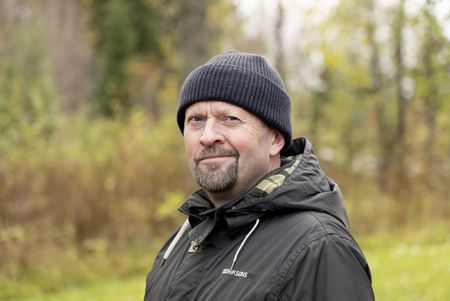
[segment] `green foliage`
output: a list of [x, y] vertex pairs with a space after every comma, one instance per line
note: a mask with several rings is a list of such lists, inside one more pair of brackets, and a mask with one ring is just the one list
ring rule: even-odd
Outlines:
[[[25, 144], [18, 145], [3, 143], [8, 148], [3, 152], [0, 173], [2, 184], [0, 207], [0, 254], [2, 261], [0, 276], [11, 289], [5, 290], [3, 294], [14, 294], [21, 282], [34, 283], [29, 289], [18, 290], [29, 295], [35, 290], [52, 291], [62, 286], [92, 282], [111, 271], [111, 264], [118, 272], [132, 269], [137, 263], [129, 262], [120, 264], [115, 261], [114, 250], [135, 245], [140, 246], [150, 243], [155, 235], [159, 236], [168, 230], [172, 231], [177, 220], [157, 219], [155, 213], [169, 191], [192, 185], [182, 156], [180, 140], [172, 137], [181, 136], [175, 123], [166, 119], [153, 123], [142, 110], [134, 110], [126, 121], [106, 119], [89, 120], [82, 114], [72, 117], [61, 115], [51, 136], [36, 136]], [[160, 128], [165, 128], [166, 135], [161, 135]], [[151, 262], [152, 258], [146, 258], [145, 266]], [[78, 264], [81, 260], [86, 264]]]
[[162, 65], [163, 54], [160, 37], [164, 34], [157, 27], [158, 20], [157, 9], [152, 1], [131, 1], [116, 0], [100, 1], [92, 0], [86, 6], [90, 8], [91, 18], [91, 26], [94, 30], [96, 42], [96, 50], [98, 54], [100, 71], [102, 79], [100, 85], [98, 111], [104, 116], [116, 116], [130, 111], [137, 101], [133, 97], [131, 81], [133, 74], [128, 67], [131, 62], [138, 61], [142, 64], [152, 58], [158, 60], [161, 67]]
[[179, 191], [171, 191], [166, 194], [166, 195], [164, 200], [159, 205], [156, 209], [156, 219], [163, 221], [165, 220], [169, 220], [174, 218], [174, 212], [179, 208], [181, 203], [185, 200], [185, 194]]
[[127, 76], [125, 68], [125, 63], [131, 58], [135, 51], [136, 47], [136, 34], [132, 25], [131, 12], [126, 1], [118, 0], [112, 0], [102, 3], [104, 10], [104, 18], [96, 19], [99, 24], [100, 32], [102, 34], [99, 47], [100, 58], [101, 62], [103, 79], [101, 96], [100, 111], [107, 116], [112, 116], [119, 111], [128, 110], [130, 106], [128, 97]]
[[5, 143], [19, 144], [35, 138], [35, 136], [47, 135], [51, 129], [56, 108], [56, 92], [53, 83], [51, 63], [47, 54], [47, 50], [43, 42], [43, 32], [39, 22], [31, 17], [23, 23], [16, 26], [6, 27], [4, 31], [5, 39], [8, 43], [0, 42], [0, 54], [2, 58], [0, 65], [0, 134], [2, 138], [0, 142], [0, 152], [8, 147]]

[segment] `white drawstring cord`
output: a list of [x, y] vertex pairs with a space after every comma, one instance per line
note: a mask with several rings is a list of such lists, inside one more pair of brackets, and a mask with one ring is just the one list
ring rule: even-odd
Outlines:
[[175, 246], [181, 238], [182, 237], [184, 233], [186, 233], [190, 225], [189, 221], [190, 220], [186, 219], [182, 226], [175, 237], [172, 241], [167, 249], [164, 254], [160, 266], [164, 266], [163, 265], [171, 253]]
[[258, 226], [259, 222], [259, 218], [258, 218], [255, 223], [251, 230], [249, 232], [244, 239], [240, 245], [234, 257], [233, 261], [231, 265], [230, 270], [233, 270], [239, 254], [240, 252], [247, 240], [256, 228]]

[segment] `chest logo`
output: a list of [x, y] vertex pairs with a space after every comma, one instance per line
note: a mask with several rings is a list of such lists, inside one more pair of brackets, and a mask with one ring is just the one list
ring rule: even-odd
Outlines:
[[235, 277], [244, 278], [253, 279], [255, 278], [255, 274], [247, 272], [235, 270], [227, 268], [224, 268], [222, 272], [223, 275], [230, 275]]

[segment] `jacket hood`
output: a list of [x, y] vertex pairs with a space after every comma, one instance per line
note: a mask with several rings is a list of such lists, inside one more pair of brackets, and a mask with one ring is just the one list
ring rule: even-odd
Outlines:
[[204, 228], [196, 232], [203, 232], [199, 240], [203, 240], [212, 230], [220, 220], [225, 220], [230, 230], [246, 226], [264, 215], [281, 214], [297, 211], [317, 211], [324, 212], [336, 218], [348, 228], [348, 218], [344, 207], [342, 195], [337, 184], [323, 173], [309, 141], [304, 138], [298, 138], [293, 141], [289, 148], [282, 152], [282, 166], [274, 170], [264, 177], [259, 183], [240, 198], [221, 207], [215, 208], [209, 200], [206, 193], [201, 190], [196, 192], [180, 207], [180, 211], [188, 216], [192, 227], [202, 224], [199, 228]]

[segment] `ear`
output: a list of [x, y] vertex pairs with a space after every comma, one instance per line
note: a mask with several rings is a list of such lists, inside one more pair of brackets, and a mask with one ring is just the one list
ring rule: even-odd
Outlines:
[[272, 130], [272, 139], [270, 153], [271, 156], [274, 156], [279, 154], [285, 143], [284, 137], [277, 131], [276, 130]]

